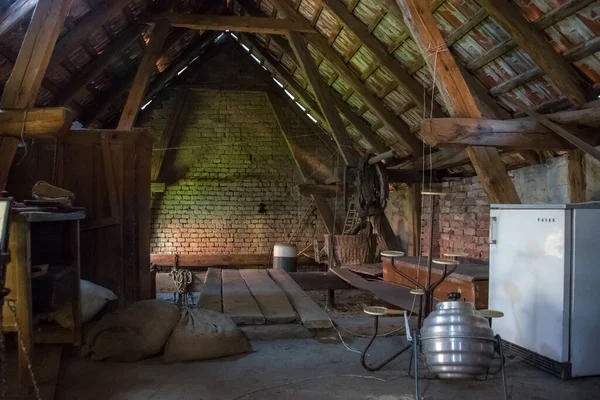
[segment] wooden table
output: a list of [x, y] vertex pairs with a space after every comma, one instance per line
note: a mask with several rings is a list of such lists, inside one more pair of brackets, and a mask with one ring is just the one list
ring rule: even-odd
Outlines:
[[[85, 218], [85, 212], [79, 211], [70, 213], [57, 213], [37, 212], [17, 214], [11, 217], [9, 248], [11, 261], [7, 266], [6, 286], [11, 290], [4, 303], [2, 329], [6, 331], [18, 331], [23, 347], [19, 345], [19, 373], [21, 384], [25, 386], [31, 385], [25, 351], [33, 361], [33, 343], [60, 344], [72, 344], [78, 347], [81, 343], [80, 279], [79, 221]], [[61, 265], [71, 267], [75, 274], [73, 296], [71, 300], [74, 325], [72, 329], [66, 329], [51, 323], [35, 326], [33, 322], [32, 295], [32, 281], [31, 277], [32, 265], [39, 264]], [[14, 315], [7, 303], [12, 301], [16, 309]]]
[[[435, 290], [434, 296], [437, 300], [444, 301], [448, 300], [447, 293], [454, 292], [460, 292], [463, 299], [474, 304], [476, 309], [488, 309], [489, 270], [488, 265], [472, 264], [466, 264], [460, 263], [454, 273], [446, 278], [444, 282]], [[421, 257], [420, 266], [418, 263], [418, 257], [397, 257], [394, 264], [397, 269], [410, 276], [418, 277], [418, 282], [425, 282], [427, 269], [427, 257]], [[407, 287], [411, 287], [410, 283], [404, 278], [394, 271], [391, 264], [391, 258], [384, 258], [383, 265], [383, 277], [385, 281], [399, 284]], [[438, 280], [442, 275], [443, 270], [441, 265], [432, 264], [432, 282]]]

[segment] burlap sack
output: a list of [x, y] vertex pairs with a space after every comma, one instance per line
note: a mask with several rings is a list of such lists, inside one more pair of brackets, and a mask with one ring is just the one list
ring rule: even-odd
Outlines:
[[133, 304], [106, 315], [87, 332], [83, 349], [84, 355], [88, 355], [95, 360], [126, 361], [135, 361], [161, 353], [168, 338], [180, 318], [179, 309], [174, 305], [158, 300], [147, 300]]
[[182, 361], [188, 361], [212, 359], [243, 353], [251, 351], [251, 346], [237, 326], [230, 317], [212, 310], [187, 308], [183, 310], [182, 316], [172, 332], [164, 351], [163, 361], [167, 363]]

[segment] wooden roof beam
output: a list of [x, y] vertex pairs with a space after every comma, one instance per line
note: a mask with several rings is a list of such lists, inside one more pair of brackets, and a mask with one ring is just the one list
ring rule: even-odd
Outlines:
[[[314, 112], [320, 114], [319, 106], [295, 80], [291, 74], [286, 69], [282, 67], [280, 63], [271, 56], [268, 51], [262, 48], [255, 39], [245, 36], [245, 40], [253, 46], [258, 52], [261, 57], [271, 65], [276, 72], [308, 106]], [[334, 90], [330, 88], [331, 97], [339, 111], [346, 117], [379, 154], [388, 150], [388, 148], [370, 128], [366, 122], [360, 118], [360, 116], [353, 111], [350, 106], [337, 96]]]
[[74, 99], [77, 93], [100, 75], [122, 52], [124, 48], [141, 36], [146, 27], [135, 25], [127, 28], [118, 35], [117, 39], [106, 47], [90, 62], [69, 82], [67, 86], [63, 88], [58, 92], [52, 102], [57, 105], [69, 105]]
[[38, 0], [17, 0], [4, 11], [0, 17], [0, 37], [2, 37], [9, 32], [24, 19], [28, 19], [32, 14], [34, 9], [38, 2]]
[[[319, 51], [332, 65], [335, 71], [344, 78], [372, 110], [393, 133], [402, 144], [406, 153], [420, 154], [423, 145], [412, 134], [408, 125], [401, 120], [395, 117], [392, 112], [388, 110], [380, 99], [378, 99], [354, 73], [337, 53], [334, 49], [330, 47], [320, 34], [304, 34], [307, 41]], [[279, 12], [291, 19], [297, 21], [304, 21], [304, 18], [284, 0], [271, 0]]]
[[[34, 11], [33, 15], [11, 74], [4, 88], [0, 102], [0, 107], [8, 109], [29, 109], [34, 106], [56, 42], [70, 8], [71, 0], [40, 0]], [[0, 189], [5, 189], [8, 176], [20, 139], [9, 137], [3, 137], [0, 146]]]
[[151, 34], [149, 42], [145, 50], [126, 102], [123, 109], [117, 128], [120, 130], [129, 130], [133, 128], [153, 72], [156, 70], [156, 63], [161, 54], [161, 50], [168, 34], [169, 28], [169, 24], [165, 19], [157, 22]]
[[[481, 118], [481, 113], [453, 57], [447, 48], [446, 44], [428, 7], [421, 2], [416, 3], [412, 0], [397, 0], [407, 25], [411, 32], [413, 38], [419, 47], [435, 76], [435, 80], [449, 112], [453, 117]], [[497, 150], [493, 148], [474, 146], [467, 148], [467, 152], [476, 172], [480, 179], [491, 203], [520, 203], [514, 184], [508, 175]], [[436, 57], [430, 57], [433, 48], [437, 51]]]
[[[400, 86], [410, 97], [414, 103], [425, 109], [426, 115], [430, 115], [430, 101], [424, 101], [424, 87], [404, 69], [401, 63], [389, 54], [384, 44], [379, 41], [376, 37], [372, 35], [362, 22], [348, 11], [343, 3], [338, 0], [321, 0], [342, 22], [349, 30], [355, 34], [358, 38], [378, 59], [381, 65], [390, 71], [392, 75]], [[433, 116], [443, 117], [444, 115], [440, 107], [434, 102], [433, 111]]]
[[358, 157], [354, 150], [352, 145], [353, 141], [347, 132], [345, 127], [336, 108], [333, 103], [329, 90], [324, 83], [316, 65], [303, 39], [298, 33], [290, 32], [288, 36], [289, 41], [299, 62], [307, 77], [315, 93], [317, 102], [325, 118], [331, 129], [334, 139], [337, 143], [340, 154], [343, 158], [346, 164], [353, 166], [358, 165]]
[[246, 32], [268, 34], [279, 34], [283, 35], [293, 31], [313, 33], [316, 31], [313, 28], [290, 20], [275, 18], [264, 18], [248, 16], [213, 15], [199, 14], [165, 13], [160, 16], [167, 20], [173, 27], [181, 27], [190, 29], [223, 31], [228, 30], [240, 32]]
[[[513, 149], [529, 149], [534, 150], [553, 149], [558, 150], [573, 149], [577, 147], [555, 134], [548, 128], [532, 119], [499, 120], [464, 118], [440, 118], [423, 120], [421, 134], [429, 145], [438, 147], [451, 146], [488, 146]], [[600, 136], [591, 132], [577, 134], [579, 138], [594, 145], [600, 144]]]
[[585, 103], [588, 96], [584, 88], [585, 83], [573, 68], [562, 56], [557, 53], [535, 26], [526, 20], [515, 3], [504, 0], [478, 0], [479, 4], [511, 35], [516, 44], [526, 52], [543, 72], [550, 78], [564, 95], [572, 102], [575, 107], [582, 107]]
[[55, 138], [64, 135], [71, 127], [73, 120], [73, 114], [69, 109], [59, 107], [55, 108], [36, 108], [25, 110], [0, 110], [0, 126], [2, 126], [2, 136], [11, 136], [19, 139], [24, 138], [38, 139], [51, 138]]

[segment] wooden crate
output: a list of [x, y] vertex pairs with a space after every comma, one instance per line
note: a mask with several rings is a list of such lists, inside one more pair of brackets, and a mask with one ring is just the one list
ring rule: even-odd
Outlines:
[[123, 131], [107, 130], [73, 130], [57, 141], [38, 141], [16, 156], [9, 178], [8, 191], [16, 200], [31, 199], [31, 187], [41, 179], [76, 193], [74, 205], [87, 208], [87, 218], [81, 224], [81, 277], [113, 290], [119, 297], [119, 304], [123, 305], [152, 297], [150, 279], [150, 206], [151, 200], [150, 171], [153, 137], [144, 130]]

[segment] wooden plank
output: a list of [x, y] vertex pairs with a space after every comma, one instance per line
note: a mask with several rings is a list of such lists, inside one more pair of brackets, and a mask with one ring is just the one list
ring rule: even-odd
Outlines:
[[168, 21], [162, 20], [157, 22], [150, 37], [150, 40], [144, 52], [144, 55], [138, 67], [138, 70], [133, 82], [129, 95], [125, 104], [118, 124], [117, 129], [128, 130], [133, 128], [152, 74], [156, 69], [156, 63], [161, 53], [161, 50], [166, 39], [169, 29]]
[[29, 18], [31, 15], [38, 2], [37, 0], [18, 0], [13, 3], [4, 11], [0, 17], [0, 37], [4, 36], [12, 30], [16, 26], [22, 22], [22, 20]]
[[223, 312], [222, 299], [222, 270], [218, 268], [209, 268], [205, 275], [204, 283], [201, 289], [200, 295], [198, 300], [197, 307], [211, 310], [219, 312]]
[[302, 290], [338, 290], [351, 289], [353, 288], [336, 275], [330, 272], [291, 272], [287, 274], [299, 285]]
[[228, 30], [240, 32], [245, 32], [267, 34], [279, 34], [284, 35], [291, 31], [307, 32], [312, 33], [316, 31], [311, 27], [297, 23], [291, 20], [276, 18], [265, 18], [246, 16], [214, 15], [198, 14], [168, 13], [164, 13], [161, 17], [167, 20], [173, 27], [181, 27], [190, 29], [223, 31]]
[[57, 386], [59, 377], [63, 346], [61, 345], [40, 345], [36, 347], [34, 367], [38, 386], [40, 393], [42, 399], [55, 399]]
[[570, 202], [573, 203], [583, 202], [586, 200], [585, 191], [586, 191], [585, 184], [585, 160], [584, 153], [580, 150], [573, 150], [568, 152], [568, 174], [570, 194]]
[[271, 277], [283, 290], [299, 316], [304, 326], [309, 329], [327, 329], [333, 326], [327, 313], [318, 306], [300, 287], [286, 272], [280, 269], [271, 269], [267, 271]]
[[350, 265], [346, 266], [342, 265], [341, 268], [346, 268], [356, 273], [357, 274], [362, 275], [373, 278], [378, 278], [383, 276], [383, 268], [381, 263], [374, 263], [370, 264]]
[[102, 142], [101, 149], [104, 168], [104, 172], [106, 179], [111, 217], [115, 219], [118, 224], [120, 220], [120, 213], [117, 189], [116, 187], [115, 178], [110, 145], [110, 137], [107, 133], [102, 136]]
[[[396, 81], [411, 98], [415, 104], [419, 105], [425, 109], [426, 115], [430, 115], [430, 109], [431, 103], [423, 97], [424, 90], [423, 86], [405, 70], [399, 61], [389, 54], [384, 44], [377, 39], [358, 18], [349, 12], [344, 4], [338, 0], [321, 0], [342, 22], [377, 58], [380, 64], [389, 70]], [[443, 113], [437, 104], [438, 103], [434, 103], [433, 114], [442, 117]]]
[[[421, 183], [423, 180], [423, 172], [418, 170], [396, 169], [390, 169], [386, 169], [388, 178], [388, 182], [393, 183]], [[427, 182], [431, 179], [432, 182], [441, 182], [441, 176], [437, 172], [433, 171], [431, 175], [427, 172], [426, 177]]]
[[276, 283], [271, 279], [267, 270], [257, 270], [247, 269], [245, 270], [240, 270], [240, 274], [246, 283], [252, 295], [259, 306], [268, 323], [288, 323], [296, 321], [296, 314], [286, 295]]
[[252, 296], [243, 278], [238, 270], [230, 270], [224, 269], [222, 272], [222, 291], [223, 313], [231, 317], [236, 324], [255, 325], [265, 324], [265, 318], [256, 302]]
[[[435, 147], [456, 145], [461, 146], [487, 146], [518, 149], [556, 149], [560, 150], [576, 148], [576, 146], [557, 135], [542, 124], [530, 119], [500, 120], [465, 118], [442, 118], [440, 119], [424, 119], [421, 124], [421, 135], [429, 145]], [[586, 142], [598, 144], [600, 136], [589, 132], [578, 132], [577, 136]]]
[[[214, 267], [219, 266], [224, 267], [231, 266], [235, 267], [240, 266], [268, 266], [272, 264], [271, 259], [271, 254], [182, 254], [178, 256], [178, 265], [182, 267]], [[172, 266], [174, 254], [151, 254], [151, 263], [161, 266]], [[314, 259], [303, 256], [299, 256], [297, 260], [299, 265], [305, 265], [314, 264]]]
[[122, 52], [128, 45], [139, 38], [144, 30], [143, 26], [132, 25], [119, 33], [116, 39], [102, 50], [101, 54], [96, 55], [92, 61], [85, 65], [79, 73], [63, 88], [58, 92], [52, 102], [57, 105], [68, 105], [73, 101], [78, 92], [84, 88], [106, 69]]
[[556, 52], [552, 46], [535, 26], [527, 21], [515, 3], [505, 0], [480, 0], [479, 4], [510, 34], [515, 43], [529, 55], [535, 63], [556, 85], [559, 89], [577, 108], [585, 104], [587, 96], [583, 89], [583, 81], [568, 62]]
[[[436, 75], [434, 79], [450, 114], [454, 117], [461, 117], [480, 118], [482, 115], [452, 55], [448, 49], [436, 23], [428, 8], [423, 4], [417, 4], [412, 0], [397, 0], [404, 16], [405, 22], [431, 69]], [[508, 175], [500, 157], [496, 149], [471, 146], [466, 149], [475, 170], [481, 181], [490, 201], [494, 203], [520, 203], [514, 184]]]
[[330, 128], [339, 150], [340, 154], [347, 165], [357, 165], [358, 157], [352, 147], [352, 140], [348, 133], [334, 104], [329, 91], [325, 86], [317, 67], [302, 38], [296, 33], [293, 32], [288, 34], [288, 38], [296, 56], [315, 93], [316, 100]]
[[154, 151], [152, 156], [151, 177], [151, 181], [154, 182], [158, 180], [160, 175], [167, 150], [171, 145], [174, 135], [181, 133], [187, 120], [187, 115], [184, 114], [186, 103], [189, 93], [189, 89], [179, 89], [176, 93], [175, 100], [172, 107], [164, 130], [162, 133], [156, 146], [160, 150]]
[[0, 131], [2, 136], [9, 136], [19, 138], [43, 139], [60, 137], [65, 135], [71, 127], [74, 117], [71, 111], [66, 108], [58, 107], [56, 108], [37, 108], [25, 110], [0, 110]]
[[[401, 287], [384, 281], [368, 281], [350, 270], [345, 268], [332, 268], [331, 271], [352, 286], [356, 288], [370, 292], [378, 298], [388, 303], [406, 310], [411, 310], [414, 296], [410, 292], [408, 288]], [[411, 312], [418, 315], [418, 310], [415, 309]]]
[[[70, 8], [71, 0], [42, 0], [38, 2], [11, 74], [5, 85], [0, 102], [0, 108], [7, 108], [28, 109], [34, 106], [38, 93], [57, 39]], [[0, 189], [5, 189], [10, 168], [19, 143], [19, 139], [6, 137], [0, 143]]]

